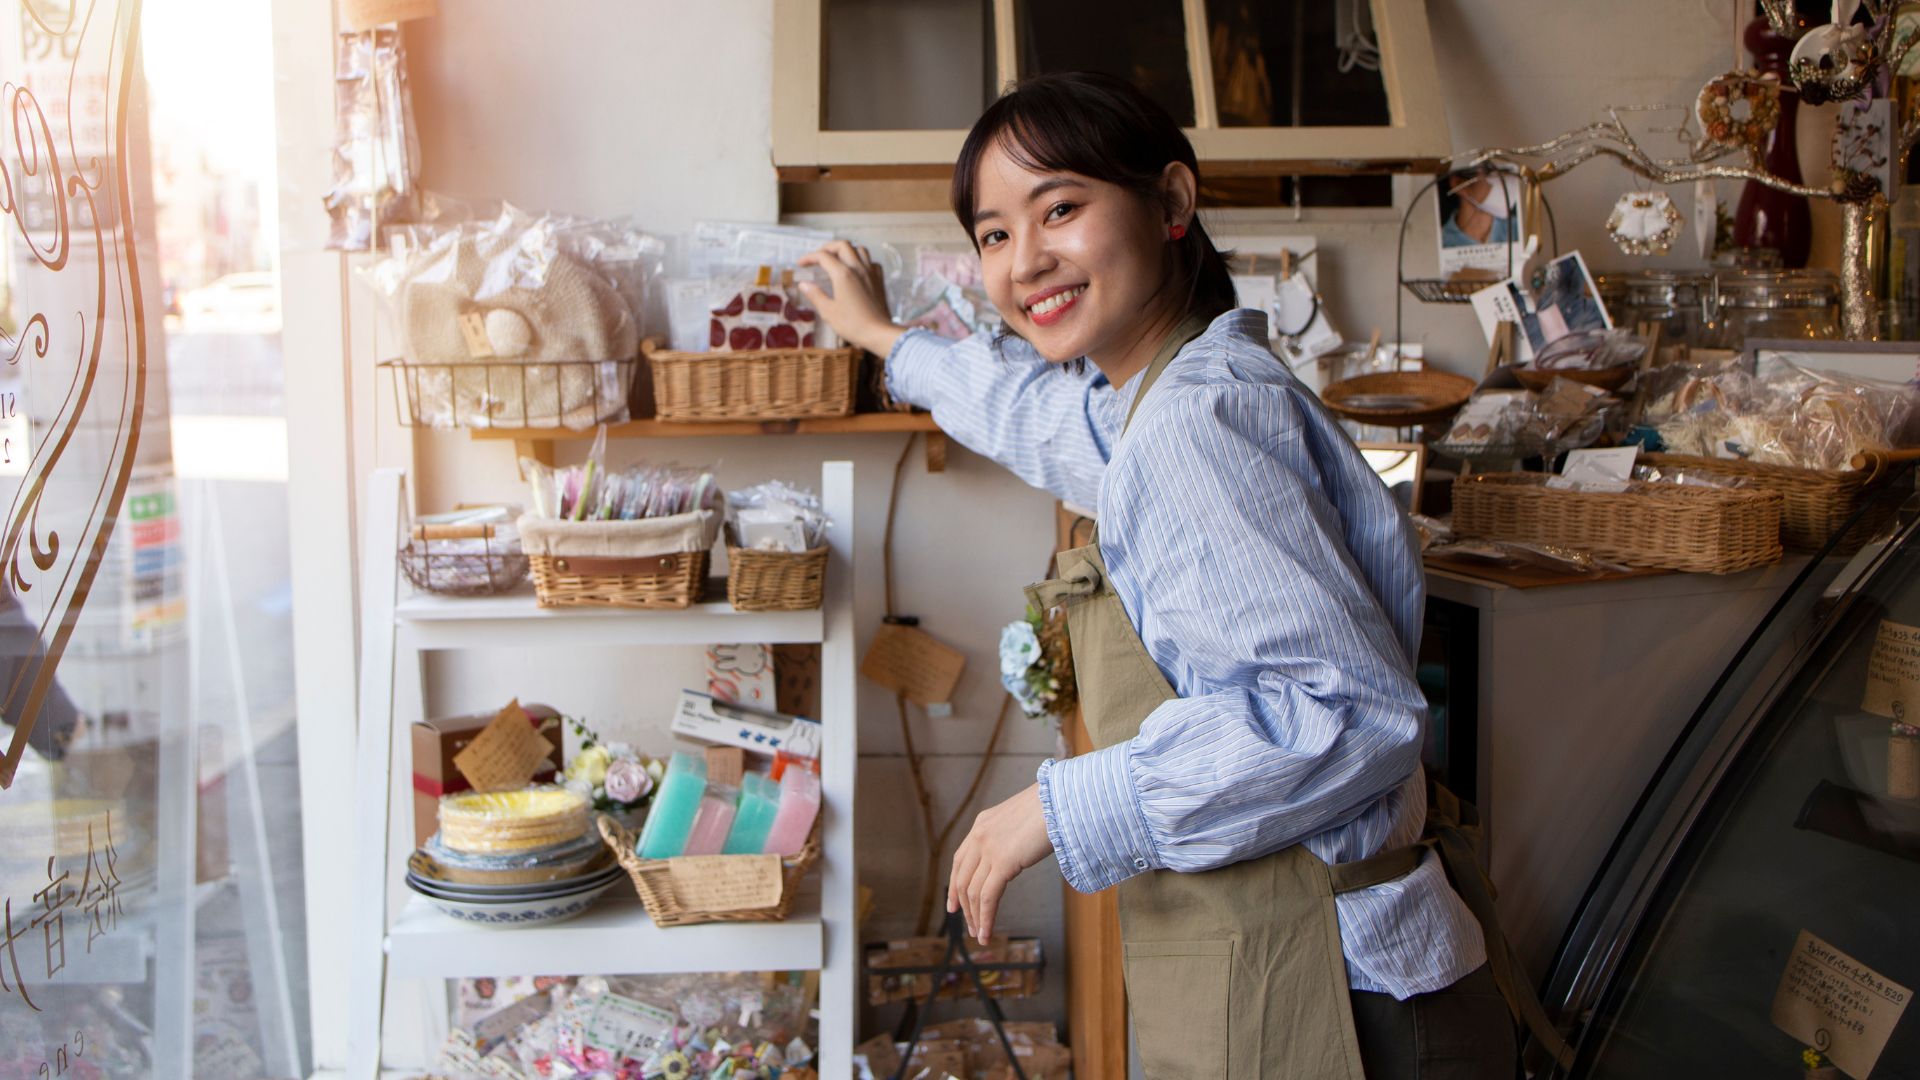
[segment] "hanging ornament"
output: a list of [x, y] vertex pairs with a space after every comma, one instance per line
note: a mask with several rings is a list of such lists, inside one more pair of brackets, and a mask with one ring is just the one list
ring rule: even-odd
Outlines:
[[[1708, 82], [1700, 91], [1695, 110], [1706, 140], [1717, 145], [1746, 149], [1751, 164], [1757, 168], [1766, 149], [1769, 137], [1780, 119], [1779, 83], [1774, 77], [1731, 71]], [[1740, 107], [1741, 115], [1736, 115], [1736, 106]]]
[[1614, 206], [1606, 224], [1609, 234], [1620, 249], [1629, 255], [1667, 254], [1677, 236], [1684, 220], [1671, 198], [1663, 192], [1630, 192], [1621, 196]]

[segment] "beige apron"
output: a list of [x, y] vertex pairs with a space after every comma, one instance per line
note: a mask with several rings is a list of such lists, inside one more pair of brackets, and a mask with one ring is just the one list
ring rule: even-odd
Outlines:
[[[1428, 823], [1445, 827], [1439, 837], [1332, 869], [1302, 845], [1202, 873], [1152, 872], [1136, 875], [1118, 885], [1124, 972], [1137, 1051], [1147, 1077], [1363, 1079], [1334, 896], [1399, 877], [1415, 868], [1426, 845], [1438, 846], [1453, 870], [1454, 854], [1463, 852], [1474, 877], [1480, 875], [1449, 794], [1448, 814]], [[1107, 578], [1096, 529], [1092, 543], [1057, 555], [1057, 578], [1027, 588], [1028, 598], [1042, 611], [1064, 607], [1082, 715], [1095, 746], [1103, 748], [1132, 739], [1155, 707], [1177, 696], [1148, 652]], [[1127, 424], [1174, 354], [1208, 325], [1192, 317], [1171, 335], [1146, 370], [1127, 417]], [[1510, 1002], [1515, 1001], [1510, 956], [1495, 927], [1487, 933], [1489, 954], [1502, 954], [1492, 966]], [[1484, 924], [1491, 919], [1491, 896], [1482, 905], [1461, 891]], [[1530, 1023], [1545, 1016], [1534, 1001]]]

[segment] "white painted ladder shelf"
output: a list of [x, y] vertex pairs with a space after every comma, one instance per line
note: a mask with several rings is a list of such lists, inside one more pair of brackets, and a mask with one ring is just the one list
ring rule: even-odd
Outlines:
[[[378, 1076], [382, 1060], [382, 1026], [387, 978], [421, 980], [521, 974], [623, 974], [717, 971], [820, 970], [820, 1074], [849, 1076], [856, 1024], [857, 928], [855, 921], [854, 797], [856, 761], [852, 463], [824, 463], [821, 487], [831, 550], [823, 609], [812, 612], [739, 612], [723, 601], [679, 610], [540, 609], [530, 588], [489, 598], [447, 598], [413, 592], [400, 576], [397, 556], [406, 500], [403, 470], [379, 469], [371, 479], [362, 566], [360, 697], [356, 777], [349, 1069], [355, 1079]], [[394, 838], [412, 836], [406, 792], [411, 791], [411, 721], [424, 718], [422, 659], [426, 651], [469, 648], [564, 649], [585, 646], [705, 645], [740, 642], [821, 644], [820, 701], [825, 738], [822, 765], [824, 855], [818, 890], [799, 897], [787, 922], [657, 928], [625, 884], [581, 917], [544, 928], [478, 928], [447, 917], [403, 888]], [[444, 1009], [424, 1022], [428, 1041], [444, 1033]], [[424, 1000], [444, 1003], [438, 982]]]

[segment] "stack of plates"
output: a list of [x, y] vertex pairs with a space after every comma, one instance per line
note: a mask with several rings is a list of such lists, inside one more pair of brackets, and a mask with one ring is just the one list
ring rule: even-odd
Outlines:
[[574, 877], [535, 883], [476, 884], [436, 880], [418, 873], [420, 858], [411, 860], [406, 880], [409, 887], [443, 912], [456, 919], [489, 926], [527, 926], [557, 922], [581, 914], [621, 879], [624, 870], [616, 863], [596, 862], [590, 872]]

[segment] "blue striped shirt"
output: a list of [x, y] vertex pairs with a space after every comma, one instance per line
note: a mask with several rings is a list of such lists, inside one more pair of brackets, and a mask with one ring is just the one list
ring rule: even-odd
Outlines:
[[[952, 343], [919, 329], [900, 338], [887, 362], [888, 389], [899, 399], [927, 408], [950, 436], [1064, 500], [1097, 507], [1101, 551], [1112, 583], [1149, 653], [1178, 694], [1148, 715], [1134, 739], [1091, 753], [1041, 764], [1038, 780], [1047, 827], [1063, 877], [1078, 891], [1097, 891], [1145, 870], [1201, 871], [1259, 857], [1299, 842], [1328, 863], [1350, 861], [1417, 840], [1424, 826], [1425, 790], [1419, 759], [1427, 708], [1412, 673], [1425, 595], [1417, 542], [1408, 520], [1351, 442], [1266, 345], [1266, 315], [1245, 308], [1220, 316], [1170, 363], [1120, 439], [1141, 375], [1116, 390], [1090, 363], [1080, 374], [1044, 360], [1019, 338]], [[1402, 997], [1446, 987], [1486, 961], [1481, 932], [1430, 851], [1414, 873], [1335, 898], [1351, 986]]]

